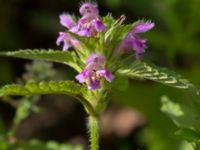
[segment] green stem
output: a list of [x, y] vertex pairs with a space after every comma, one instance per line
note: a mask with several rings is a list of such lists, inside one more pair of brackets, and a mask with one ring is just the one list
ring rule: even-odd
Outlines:
[[93, 107], [90, 103], [90, 101], [89, 103], [86, 99], [76, 96], [73, 95], [73, 97], [77, 99], [78, 100], [80, 100], [78, 101], [82, 103], [85, 108], [86, 106], [86, 108], [88, 112], [91, 116], [97, 116], [97, 114]]
[[99, 148], [99, 117], [95, 116], [97, 117], [93, 116], [89, 116], [89, 123], [90, 139], [90, 143], [91, 141], [90, 146], [90, 150], [98, 150]]

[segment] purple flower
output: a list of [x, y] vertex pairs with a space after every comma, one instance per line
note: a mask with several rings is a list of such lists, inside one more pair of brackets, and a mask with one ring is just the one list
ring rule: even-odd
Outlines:
[[125, 51], [133, 49], [134, 51], [135, 49], [136, 55], [137, 60], [141, 54], [145, 52], [145, 48], [147, 48], [146, 43], [147, 39], [143, 38], [142, 38], [137, 34], [140, 33], [146, 32], [148, 31], [154, 27], [154, 23], [148, 22], [141, 22], [135, 26], [132, 31], [128, 33], [128, 34], [125, 38], [121, 43], [119, 47], [119, 49], [125, 50]]
[[59, 32], [59, 35], [57, 39], [56, 44], [59, 45], [62, 43], [64, 44], [63, 49], [65, 51], [69, 49], [70, 47], [74, 47], [80, 49], [81, 47], [78, 41], [70, 36], [70, 35], [64, 32]]
[[105, 58], [102, 56], [98, 54], [93, 54], [88, 58], [86, 60], [86, 64], [94, 63], [94, 62], [98, 64], [103, 64], [105, 62]]
[[113, 82], [111, 81], [115, 78], [114, 77], [110, 71], [104, 67], [103, 63], [105, 62], [105, 58], [102, 56], [98, 54], [94, 54], [90, 56], [86, 61], [87, 66], [84, 69], [81, 73], [76, 76], [76, 79], [81, 83], [82, 83], [86, 82], [87, 79], [89, 79], [88, 88], [90, 90], [95, 90], [101, 88], [101, 78], [105, 78], [108, 82]]
[[75, 31], [78, 35], [83, 36], [89, 37], [94, 36], [99, 32], [100, 32], [104, 31], [105, 27], [101, 20], [95, 15], [91, 13], [89, 14], [90, 13], [86, 14], [80, 18], [76, 26], [77, 27], [75, 27], [71, 30], [69, 31]]
[[94, 19], [93, 25], [97, 32], [102, 32], [105, 28], [105, 27], [101, 20], [97, 19], [95, 21]]
[[81, 15], [84, 15], [90, 13], [88, 14], [93, 14], [98, 15], [99, 13], [99, 11], [96, 4], [93, 4], [89, 2], [85, 2], [87, 3], [83, 3], [80, 8], [79, 11]]

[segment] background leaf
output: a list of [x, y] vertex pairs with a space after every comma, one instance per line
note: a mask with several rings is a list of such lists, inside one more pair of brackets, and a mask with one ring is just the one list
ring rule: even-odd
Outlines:
[[114, 89], [121, 91], [126, 91], [127, 90], [129, 86], [129, 82], [127, 77], [119, 75], [116, 75], [115, 78], [111, 84], [111, 87]]
[[200, 142], [200, 133], [194, 130], [187, 128], [183, 128], [185, 129], [179, 129], [179, 130], [175, 132], [175, 135], [181, 138], [190, 142], [195, 142], [196, 143]]
[[83, 150], [83, 147], [79, 145], [75, 146], [74, 146], [67, 144], [61, 144], [54, 141], [49, 141], [46, 143], [43, 142], [38, 140], [34, 140], [30, 141], [30, 142], [26, 144], [22, 144], [20, 147], [21, 150]]
[[199, 119], [200, 117], [198, 112], [195, 107], [192, 107], [189, 105], [186, 106], [182, 104], [175, 103], [169, 100], [169, 98], [165, 96], [164, 95], [161, 99], [162, 105], [161, 110], [169, 116], [177, 126], [179, 128], [175, 133], [176, 136], [189, 142], [196, 143], [197, 147], [200, 140], [200, 136], [199, 127], [200, 124]]
[[[167, 96], [163, 96], [162, 98], [161, 96], [161, 102], [162, 104], [161, 111], [168, 115], [173, 121], [176, 125], [177, 126], [181, 128], [199, 128], [200, 124], [200, 117], [198, 109], [199, 109], [199, 104], [197, 103], [194, 104], [196, 105], [188, 104], [184, 103], [186, 102], [182, 102], [182, 104], [176, 103], [170, 100]], [[189, 102], [192, 103], [192, 101]]]

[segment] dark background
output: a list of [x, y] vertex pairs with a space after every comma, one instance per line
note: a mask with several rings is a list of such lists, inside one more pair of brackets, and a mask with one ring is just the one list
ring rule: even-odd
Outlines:
[[[126, 24], [141, 19], [152, 20], [156, 24], [155, 29], [144, 35], [148, 37], [148, 48], [142, 59], [153, 62], [160, 66], [167, 67], [181, 74], [189, 79], [195, 84], [200, 85], [200, 8], [200, 0], [102, 0], [98, 2], [101, 15], [105, 15], [111, 11], [115, 19], [124, 13], [127, 17]], [[167, 94], [174, 101], [182, 102], [190, 100], [190, 95], [182, 91], [172, 88], [153, 83], [149, 81], [140, 81], [130, 80], [130, 86], [127, 91], [112, 91], [112, 104], [110, 104], [111, 112], [117, 113], [122, 108], [131, 108], [135, 112], [137, 109], [136, 121], [129, 133], [124, 136], [119, 136], [116, 130], [102, 137], [102, 141], [101, 145], [102, 149], [113, 149], [126, 150], [137, 148], [153, 150], [176, 150], [180, 148], [180, 141], [173, 137], [173, 133], [176, 128], [166, 115], [160, 111], [160, 97]], [[77, 11], [82, 1], [74, 0], [41, 0], [0, 0], [0, 51], [10, 51], [29, 48], [46, 48], [61, 49], [61, 47], [57, 47], [55, 43], [59, 31], [64, 30], [59, 23], [59, 15], [64, 12], [79, 15]], [[58, 96], [43, 96], [37, 105], [44, 107], [45, 111], [41, 113], [31, 113], [28, 118], [22, 121], [17, 131], [17, 137], [24, 139], [38, 138], [45, 141], [53, 140], [75, 144], [80, 143], [87, 145], [86, 115], [82, 107], [70, 98], [57, 95]], [[22, 75], [25, 71], [24, 67], [26, 63], [30, 63], [30, 61], [0, 57], [0, 85], [16, 82]], [[15, 109], [5, 102], [0, 102], [0, 109], [1, 115], [8, 128], [11, 126], [12, 119], [14, 116]], [[59, 79], [72, 79], [76, 73], [66, 66], [54, 64], [54, 69], [58, 70], [55, 76], [59, 76]], [[68, 103], [64, 99], [69, 99]], [[126, 119], [120, 121], [126, 122]], [[110, 111], [106, 111], [109, 115]]]

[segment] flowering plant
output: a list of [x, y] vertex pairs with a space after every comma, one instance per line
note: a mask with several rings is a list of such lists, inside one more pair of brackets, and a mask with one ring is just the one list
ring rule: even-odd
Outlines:
[[131, 24], [124, 24], [125, 16], [122, 15], [119, 19], [115, 19], [109, 14], [104, 17], [100, 16], [98, 8], [96, 4], [89, 2], [85, 2], [80, 6], [79, 10], [81, 17], [77, 19], [69, 14], [60, 14], [60, 23], [66, 30], [59, 33], [56, 43], [58, 45], [62, 45], [62, 51], [56, 50], [29, 50], [29, 49], [10, 52], [2, 52], [0, 55], [30, 59], [38, 59], [61, 63], [68, 65], [77, 71], [75, 78], [76, 81], [65, 81], [35, 82], [31, 82], [24, 85], [14, 84], [4, 86], [0, 90], [0, 96], [11, 95], [21, 95], [46, 94], [64, 94], [71, 95], [82, 103], [89, 116], [88, 122], [90, 134], [91, 150], [97, 150], [99, 147], [99, 128], [100, 124], [99, 117], [107, 105], [110, 91], [114, 88], [124, 89], [123, 84], [130, 78], [146, 79], [165, 84], [174, 87], [182, 89], [194, 89], [195, 87], [185, 79], [171, 72], [151, 64], [141, 61], [141, 57], [147, 47], [147, 39], [146, 39], [139, 35], [152, 29], [155, 25], [153, 22], [140, 20]]

